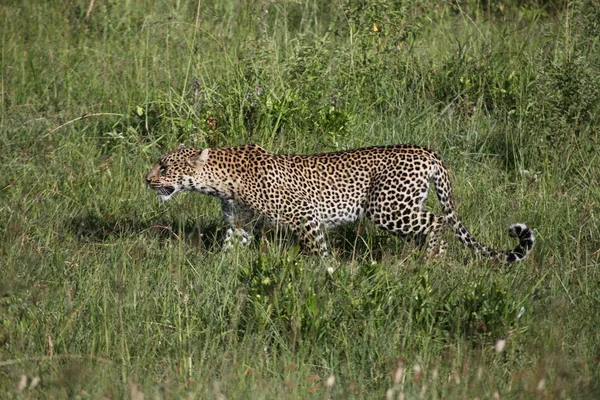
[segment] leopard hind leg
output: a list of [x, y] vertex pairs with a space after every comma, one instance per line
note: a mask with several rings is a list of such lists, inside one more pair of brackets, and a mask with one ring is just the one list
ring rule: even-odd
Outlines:
[[427, 243], [426, 251], [428, 256], [440, 256], [447, 250], [447, 244], [443, 237], [446, 226], [445, 217], [436, 215], [426, 209], [425, 205], [428, 197], [429, 183], [427, 179], [399, 180], [386, 177], [376, 187], [388, 187], [386, 191], [373, 190], [370, 195], [365, 215], [380, 228], [402, 237], [413, 237], [417, 243], [422, 245]]

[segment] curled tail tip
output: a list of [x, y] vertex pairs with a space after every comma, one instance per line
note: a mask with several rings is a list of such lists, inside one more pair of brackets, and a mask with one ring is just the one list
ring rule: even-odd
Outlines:
[[520, 223], [510, 225], [509, 230], [509, 235], [512, 237], [518, 237], [522, 241], [524, 240], [533, 243], [534, 239], [534, 235], [532, 230], [524, 224]]
[[510, 225], [509, 230], [509, 234], [511, 237], [515, 237], [519, 238], [519, 245], [513, 250], [507, 253], [505, 259], [506, 262], [514, 262], [523, 260], [531, 250], [533, 247], [535, 238], [532, 230], [524, 224], [520, 223]]
[[525, 224], [521, 223], [514, 223], [516, 224], [512, 224], [509, 228], [509, 235], [512, 237], [519, 237], [524, 234], [531, 233], [531, 229], [526, 226]]

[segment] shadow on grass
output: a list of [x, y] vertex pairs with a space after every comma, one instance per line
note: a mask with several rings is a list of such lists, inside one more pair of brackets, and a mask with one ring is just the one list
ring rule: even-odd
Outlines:
[[[90, 213], [73, 218], [70, 223], [69, 230], [82, 243], [106, 242], [119, 238], [135, 236], [159, 240], [161, 243], [183, 241], [189, 246], [218, 251], [222, 248], [225, 233], [225, 229], [220, 221], [199, 221], [188, 219], [182, 220], [143, 219], [134, 217], [126, 218], [119, 218], [110, 214]], [[396, 239], [395, 235], [376, 229], [372, 232], [367, 233], [363, 223], [344, 225], [328, 232], [328, 244], [332, 252], [343, 261], [347, 261], [359, 259], [381, 261], [384, 254], [389, 254], [391, 250], [401, 252], [405, 245], [412, 246], [416, 245], [413, 240]], [[297, 243], [297, 238], [289, 232], [279, 232], [267, 228], [255, 233], [252, 246], [275, 245], [284, 248], [291, 247]], [[308, 253], [308, 249], [303, 247], [303, 253]]]
[[190, 219], [169, 221], [159, 219], [119, 218], [109, 214], [104, 215], [90, 214], [74, 217], [71, 221], [69, 230], [79, 241], [88, 243], [112, 241], [116, 238], [132, 236], [140, 236], [158, 240], [162, 242], [183, 240], [188, 245], [205, 249], [209, 249], [221, 247], [224, 231], [217, 222], [202, 223]]
[[366, 229], [366, 225], [372, 225], [368, 222], [360, 221], [358, 222], [340, 226], [329, 232], [329, 244], [333, 250], [341, 260], [346, 261], [356, 260], [381, 262], [385, 254], [401, 252], [405, 249], [405, 246], [414, 247], [420, 247], [423, 243], [423, 238], [409, 238], [384, 231], [373, 226], [369, 229]]

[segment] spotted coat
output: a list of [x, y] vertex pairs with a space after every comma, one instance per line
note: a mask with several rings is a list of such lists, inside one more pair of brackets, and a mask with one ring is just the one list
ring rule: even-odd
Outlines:
[[[338, 152], [311, 155], [271, 154], [256, 144], [236, 147], [201, 149], [181, 147], [163, 156], [147, 175], [146, 180], [163, 201], [182, 191], [194, 191], [218, 197], [228, 226], [226, 245], [236, 236], [244, 243], [249, 240], [248, 223], [258, 217], [271, 224], [287, 226], [299, 236], [309, 248], [324, 255], [328, 254], [324, 230], [365, 216], [382, 229], [401, 236], [409, 235], [428, 238], [427, 252], [432, 255], [442, 254], [447, 246], [441, 235], [448, 226], [462, 243], [484, 256], [510, 262], [523, 260], [533, 246], [534, 238], [532, 230], [523, 224], [513, 224], [509, 229], [510, 236], [518, 238], [520, 243], [512, 250], [504, 251], [490, 249], [476, 240], [468, 231], [456, 213], [448, 172], [434, 152], [415, 145], [378, 146]], [[431, 181], [434, 185], [441, 207], [441, 215], [436, 215], [425, 208]]]

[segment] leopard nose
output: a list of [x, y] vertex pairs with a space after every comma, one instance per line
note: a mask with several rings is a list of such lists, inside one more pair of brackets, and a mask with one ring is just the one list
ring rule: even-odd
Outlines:
[[148, 174], [145, 178], [147, 184], [151, 186], [154, 179], [154, 176], [150, 174]]
[[146, 176], [146, 180], [148, 184], [150, 184], [155, 176], [157, 176], [159, 171], [160, 167], [159, 165], [155, 165], [152, 169]]

